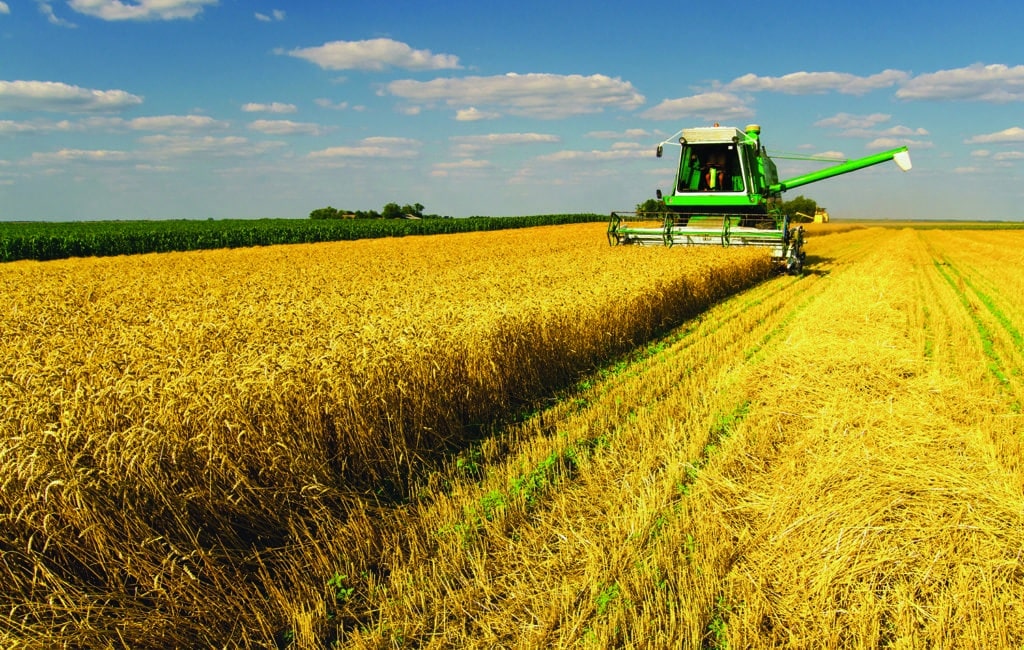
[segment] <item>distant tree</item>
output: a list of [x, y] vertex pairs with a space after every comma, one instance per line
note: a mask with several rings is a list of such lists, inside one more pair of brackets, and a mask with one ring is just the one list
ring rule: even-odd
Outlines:
[[339, 218], [341, 213], [336, 209], [328, 205], [327, 207], [316, 209], [310, 212], [309, 217], [311, 219], [335, 219]]
[[812, 199], [800, 195], [789, 201], [783, 201], [781, 208], [784, 213], [792, 216], [799, 212], [809, 216], [813, 217], [817, 206], [816, 202]]
[[669, 210], [663, 201], [655, 198], [650, 198], [643, 202], [637, 204], [635, 209], [638, 213], [642, 212], [651, 213], [665, 213]]
[[421, 203], [417, 203], [413, 205], [403, 205], [401, 209], [403, 215], [412, 215], [421, 218], [423, 217], [423, 211], [424, 207]]
[[400, 218], [403, 216], [404, 212], [402, 208], [399, 204], [393, 202], [384, 205], [381, 212], [381, 216], [386, 219], [391, 219]]

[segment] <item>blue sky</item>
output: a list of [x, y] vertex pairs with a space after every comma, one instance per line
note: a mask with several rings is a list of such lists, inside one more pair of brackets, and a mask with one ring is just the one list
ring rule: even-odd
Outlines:
[[[423, 203], [428, 213], [463, 216], [625, 211], [671, 183], [674, 160], [654, 157], [655, 144], [684, 126], [760, 124], [768, 151], [858, 157], [906, 143], [910, 147], [915, 169], [905, 175], [889, 164], [801, 188], [785, 195], [806, 194], [840, 218], [1024, 219], [1024, 2], [974, 4], [937, 1], [832, 3], [560, 2], [314, 2], [247, 0], [3, 0], [0, 4], [0, 220], [305, 217], [314, 208], [380, 209], [386, 202]], [[777, 160], [783, 177], [804, 173], [811, 163]]]

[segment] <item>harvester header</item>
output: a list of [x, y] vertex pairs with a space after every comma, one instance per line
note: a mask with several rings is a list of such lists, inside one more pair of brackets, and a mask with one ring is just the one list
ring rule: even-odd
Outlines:
[[800, 273], [803, 263], [803, 227], [790, 228], [791, 216], [781, 212], [781, 192], [892, 160], [905, 172], [911, 168], [909, 152], [905, 146], [853, 160], [841, 161], [837, 165], [782, 181], [778, 177], [777, 167], [760, 141], [761, 127], [753, 123], [742, 129], [716, 126], [685, 128], [656, 146], [656, 155], [661, 158], [665, 146], [680, 146], [680, 156], [673, 189], [667, 196], [658, 190], [657, 195], [664, 205], [664, 211], [656, 213], [612, 213], [608, 229], [609, 242], [615, 245], [630, 244], [653, 245], [741, 245], [770, 247], [775, 260], [785, 264], [787, 271]]

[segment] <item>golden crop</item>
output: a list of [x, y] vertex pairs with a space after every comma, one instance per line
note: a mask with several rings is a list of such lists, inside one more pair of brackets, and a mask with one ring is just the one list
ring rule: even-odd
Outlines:
[[294, 549], [332, 539], [328, 526], [340, 526], [372, 504], [404, 499], [444, 451], [461, 449], [493, 423], [576, 379], [580, 372], [628, 350], [770, 272], [763, 252], [609, 249], [599, 224], [491, 233], [5, 265], [0, 270], [0, 289], [6, 308], [0, 316], [0, 442], [2, 579], [6, 635], [88, 645], [119, 635], [137, 645], [186, 644], [196, 633], [219, 639], [251, 616], [244, 633], [265, 641], [287, 624], [278, 610], [264, 611], [267, 591], [289, 582], [268, 567], [287, 556], [291, 572], [317, 553]]
[[608, 248], [597, 225], [459, 236], [0, 266], [0, 291], [11, 306], [3, 316], [0, 547], [0, 636], [7, 645], [118, 647], [710, 647], [1019, 647], [1024, 640], [1024, 306], [1024, 232], [873, 228], [809, 237], [806, 275], [768, 277], [765, 257], [743, 250]]

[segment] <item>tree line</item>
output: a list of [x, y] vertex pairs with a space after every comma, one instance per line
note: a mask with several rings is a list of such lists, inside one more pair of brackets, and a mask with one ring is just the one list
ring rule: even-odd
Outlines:
[[[816, 201], [812, 199], [800, 195], [789, 201], [782, 201], [778, 206], [784, 214], [794, 215], [798, 212], [812, 216], [814, 215], [817, 207]], [[643, 202], [636, 204], [635, 212], [650, 213], [665, 213], [670, 212], [664, 201], [654, 198], [650, 198]]]
[[340, 209], [329, 206], [312, 210], [309, 215], [309, 219], [343, 219], [347, 218], [364, 219], [382, 219], [415, 218], [419, 219], [428, 218], [441, 218], [440, 214], [424, 214], [425, 206], [419, 203], [400, 205], [394, 201], [384, 205], [381, 211], [372, 210], [352, 210]]

